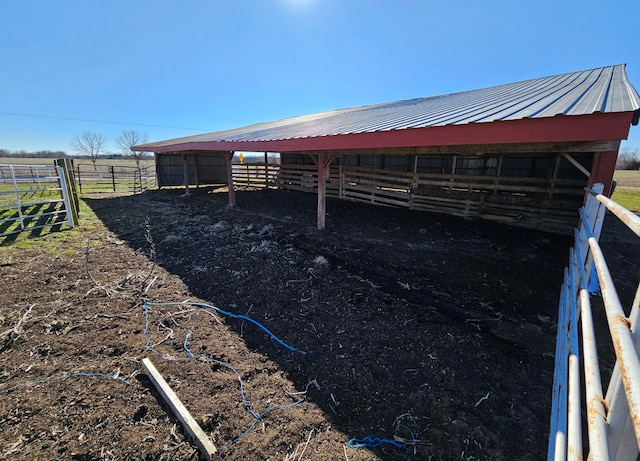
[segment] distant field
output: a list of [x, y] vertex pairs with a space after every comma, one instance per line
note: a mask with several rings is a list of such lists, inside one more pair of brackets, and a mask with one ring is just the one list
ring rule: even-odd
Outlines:
[[[50, 158], [26, 158], [0, 157], [0, 164], [44, 164], [51, 165], [54, 163], [54, 159]], [[135, 167], [135, 161], [130, 159], [112, 159], [100, 158], [96, 163], [100, 165], [117, 166], [128, 166]], [[84, 158], [73, 158], [74, 164], [75, 166], [80, 165], [92, 165], [91, 160]], [[154, 165], [154, 160], [153, 158], [140, 161], [142, 167], [150, 166]]]
[[617, 170], [614, 174], [614, 178], [617, 182], [617, 186], [640, 188], [640, 170]]

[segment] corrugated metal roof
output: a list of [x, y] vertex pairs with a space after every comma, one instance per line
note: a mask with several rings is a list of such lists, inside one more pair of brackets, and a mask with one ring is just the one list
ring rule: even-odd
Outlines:
[[571, 116], [599, 113], [632, 112], [640, 109], [640, 96], [627, 79], [625, 65], [623, 64], [511, 83], [488, 88], [449, 94], [405, 100], [325, 112], [262, 123], [240, 128], [146, 144], [146, 148], [186, 143], [215, 142], [271, 141], [396, 130], [535, 118], [553, 117], [559, 115]]

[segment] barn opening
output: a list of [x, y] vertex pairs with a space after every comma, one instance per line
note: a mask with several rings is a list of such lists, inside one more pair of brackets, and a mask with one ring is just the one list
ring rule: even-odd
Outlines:
[[[640, 98], [627, 79], [625, 65], [615, 65], [458, 93], [337, 110], [200, 135], [145, 144], [133, 149], [155, 152], [159, 186], [194, 186], [219, 184], [228, 186], [230, 206], [235, 204], [234, 188], [237, 184], [315, 192], [318, 196], [317, 225], [320, 230], [326, 226], [326, 197], [330, 197], [502, 222], [517, 226], [567, 233], [578, 224], [578, 209], [583, 200], [585, 187], [601, 182], [609, 196], [620, 141], [627, 138], [630, 126], [638, 123], [640, 116]], [[253, 152], [266, 157], [251, 183], [248, 167], [233, 169], [235, 152]], [[269, 163], [269, 153], [279, 153], [280, 163]]]

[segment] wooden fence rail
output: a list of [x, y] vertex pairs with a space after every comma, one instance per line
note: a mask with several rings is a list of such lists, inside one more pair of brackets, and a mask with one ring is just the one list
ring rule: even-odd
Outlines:
[[[412, 173], [347, 166], [331, 166], [326, 186], [326, 196], [348, 200], [441, 213], [469, 218], [481, 218], [512, 223], [519, 226], [559, 232], [570, 233], [578, 220], [577, 211], [582, 202], [584, 181], [569, 179], [546, 179], [542, 178], [474, 176], [458, 174], [436, 174]], [[280, 189], [310, 192], [317, 191], [317, 168], [313, 165], [281, 165], [275, 179], [275, 185]]]

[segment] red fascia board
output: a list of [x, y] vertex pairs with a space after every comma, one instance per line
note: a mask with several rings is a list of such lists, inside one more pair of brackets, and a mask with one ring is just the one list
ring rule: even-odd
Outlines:
[[219, 151], [287, 152], [401, 147], [520, 143], [618, 140], [627, 138], [634, 112], [622, 112], [620, 113], [600, 113], [577, 116], [558, 116], [550, 118], [526, 119], [407, 129], [276, 140], [254, 141], [217, 141], [187, 142], [148, 147], [151, 152], [172, 152], [198, 150]]

